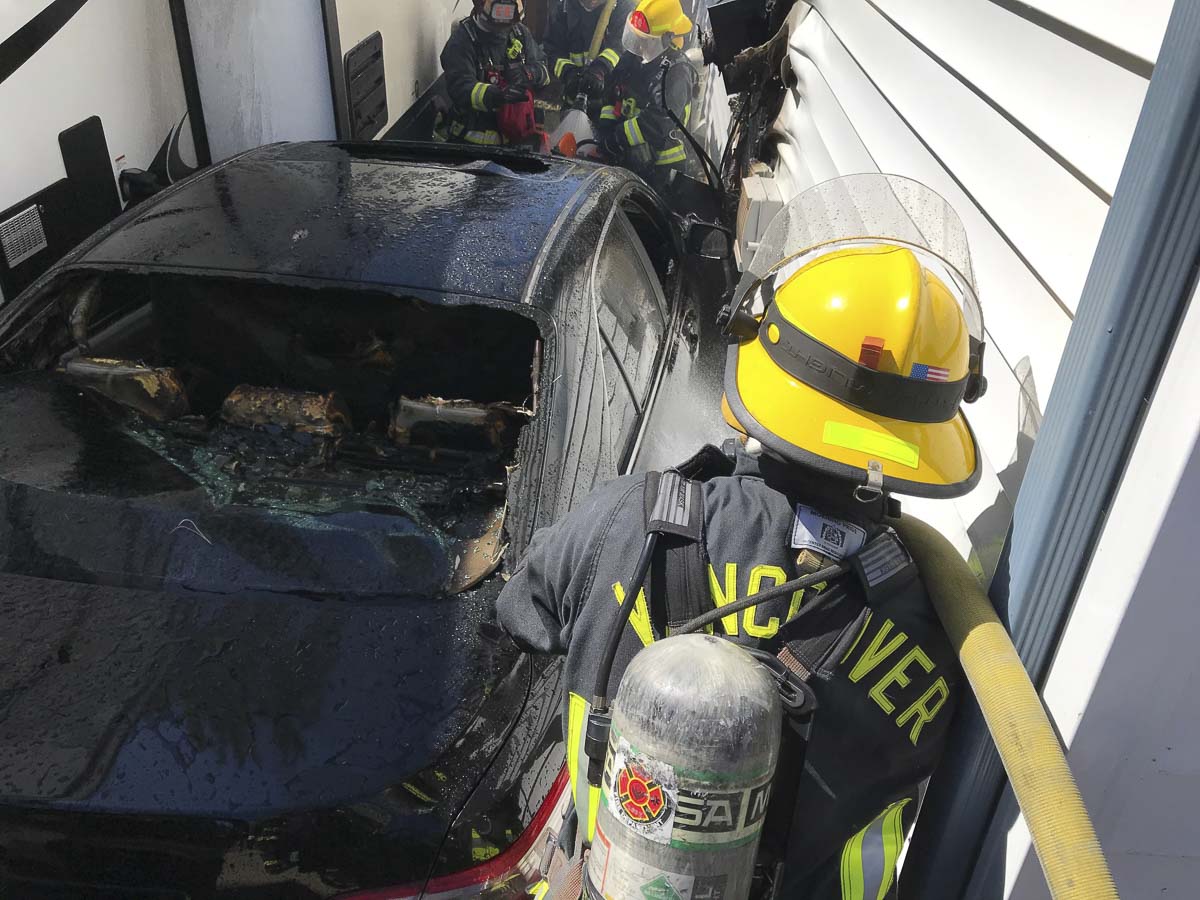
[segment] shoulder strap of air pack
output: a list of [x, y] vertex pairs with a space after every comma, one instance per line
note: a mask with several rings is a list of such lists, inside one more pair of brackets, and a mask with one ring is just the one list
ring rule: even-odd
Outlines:
[[678, 627], [709, 610], [707, 580], [707, 559], [704, 536], [703, 481], [733, 472], [733, 461], [717, 447], [708, 446], [677, 467], [663, 472], [647, 472], [644, 493], [646, 529], [661, 534], [650, 572], [648, 596], [651, 604], [651, 618], [670, 630]]
[[706, 610], [701, 604], [708, 594], [698, 591], [705, 568], [703, 499], [700, 482], [691, 480], [674, 470], [647, 473], [644, 498], [647, 529], [660, 534], [648, 578], [647, 593], [651, 608], [651, 618], [659, 632], [665, 626], [668, 632]]
[[[855, 623], [864, 625], [869, 611], [880, 606], [887, 599], [902, 590], [918, 576], [916, 566], [893, 529], [886, 527], [877, 530], [860, 550], [845, 560], [851, 572], [822, 592], [823, 608], [793, 629], [786, 624], [780, 632], [784, 642], [777, 658], [806, 683], [815, 674], [832, 676], [831, 663], [841, 658], [861, 631], [850, 627]], [[862, 595], [856, 595], [847, 590], [848, 582], [858, 587]], [[820, 566], [832, 560], [822, 560]]]

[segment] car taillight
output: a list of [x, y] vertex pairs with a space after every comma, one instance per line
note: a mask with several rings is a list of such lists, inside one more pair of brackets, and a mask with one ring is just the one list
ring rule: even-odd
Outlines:
[[418, 884], [357, 892], [340, 896], [337, 900], [409, 900], [420, 897], [430, 900], [451, 900], [455, 898], [480, 897], [501, 900], [527, 897], [530, 888], [541, 880], [540, 868], [549, 842], [556, 840], [568, 807], [570, 797], [568, 772], [564, 766], [554, 782], [546, 798], [528, 826], [510, 847], [489, 861], [460, 872], [434, 878], [425, 885]]

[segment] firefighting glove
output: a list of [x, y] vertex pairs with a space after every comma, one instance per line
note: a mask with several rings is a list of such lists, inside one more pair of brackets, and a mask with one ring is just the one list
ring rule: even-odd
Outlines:
[[504, 105], [526, 102], [530, 97], [528, 89], [523, 86], [513, 85], [511, 84], [503, 89], [502, 100]]
[[505, 76], [508, 83], [531, 89], [539, 87], [543, 81], [541, 68], [529, 65], [514, 63], [506, 67]]
[[574, 67], [564, 78], [564, 97], [573, 99], [581, 95], [587, 96], [590, 100], [599, 100], [603, 94], [605, 82], [605, 73], [598, 67], [593, 65], [585, 68]]
[[584, 70], [576, 66], [569, 66], [564, 74], [562, 80], [564, 97], [572, 100], [581, 94], [586, 92], [583, 75]]
[[606, 79], [605, 70], [598, 63], [594, 63], [582, 70], [580, 77], [583, 83], [582, 92], [593, 98], [600, 98], [603, 93]]
[[624, 156], [628, 149], [628, 145], [623, 139], [619, 132], [614, 133], [610, 133], [601, 138], [600, 142], [600, 146], [603, 151], [606, 158], [614, 163], [620, 161]]

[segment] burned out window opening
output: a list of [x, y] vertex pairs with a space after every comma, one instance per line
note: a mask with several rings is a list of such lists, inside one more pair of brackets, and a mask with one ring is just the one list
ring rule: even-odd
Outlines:
[[[321, 559], [296, 560], [292, 549], [273, 562], [258, 552], [253, 566], [224, 564], [193, 572], [182, 585], [203, 590], [259, 589], [321, 595], [401, 595], [429, 591], [494, 595], [501, 584], [510, 486], [536, 406], [543, 340], [536, 322], [506, 305], [454, 303], [333, 288], [309, 288], [247, 280], [111, 273], [71, 283], [58, 300], [6, 337], [0, 350], [0, 389], [12, 396], [33, 391], [55, 409], [66, 408], [145, 449], [182, 473], [205, 499], [199, 510], [185, 505], [164, 514], [192, 522], [211, 545], [220, 538], [200, 529], [206, 512], [216, 522], [232, 521], [238, 511], [303, 531]], [[127, 560], [130, 584], [142, 576], [168, 582], [175, 576], [153, 565], [144, 573]], [[72, 490], [88, 495], [103, 489], [75, 480]], [[0, 568], [29, 568], [12, 552]], [[320, 531], [352, 532], [351, 536], [323, 542]], [[26, 573], [66, 578], [63, 571]]]

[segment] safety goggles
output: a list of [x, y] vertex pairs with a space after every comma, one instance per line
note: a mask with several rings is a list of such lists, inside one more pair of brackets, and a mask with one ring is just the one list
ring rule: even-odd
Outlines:
[[662, 54], [670, 45], [673, 35], [668, 32], [661, 35], [653, 35], [649, 33], [649, 25], [644, 13], [635, 10], [626, 21], [622, 42], [624, 49], [642, 58], [644, 62], [651, 62]]

